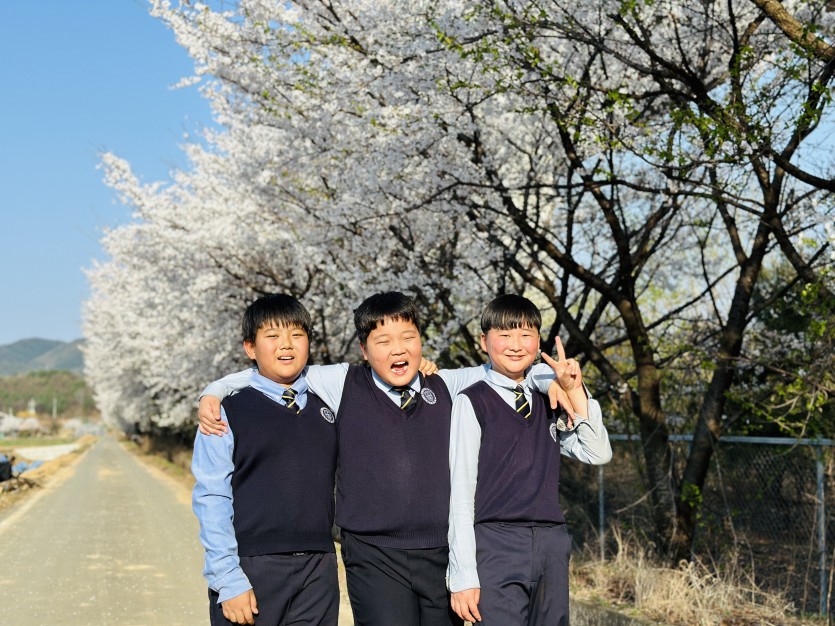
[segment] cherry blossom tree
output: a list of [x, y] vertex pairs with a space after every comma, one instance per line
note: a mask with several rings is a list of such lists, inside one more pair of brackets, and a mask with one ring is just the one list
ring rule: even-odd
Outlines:
[[[500, 292], [526, 293], [545, 312], [544, 350], [561, 334], [569, 352], [594, 366], [587, 376], [627, 429], [635, 423], [642, 437], [657, 545], [673, 559], [689, 556], [699, 499], [715, 444], [728, 427], [727, 396], [739, 390], [738, 365], [748, 357], [746, 338], [752, 323], [796, 286], [805, 285], [820, 303], [832, 296], [832, 159], [830, 152], [832, 55], [825, 43], [833, 21], [810, 3], [748, 0], [702, 3], [614, 1], [469, 2], [448, 0], [402, 2], [245, 0], [206, 4], [154, 0], [151, 6], [195, 59], [195, 72], [222, 128], [189, 147], [190, 168], [164, 185], [140, 186], [126, 164], [109, 155], [105, 160], [108, 181], [136, 211], [134, 223], [110, 232], [104, 241], [111, 260], [89, 272], [94, 291], [87, 313], [88, 369], [103, 409], [130, 424], [185, 429], [193, 423], [193, 400], [200, 386], [239, 361], [238, 317], [246, 302], [262, 292], [285, 291], [300, 297], [315, 315], [314, 359], [355, 359], [350, 309], [372, 291], [394, 288], [415, 294], [425, 313], [427, 352], [444, 364], [481, 362], [475, 321], [484, 302]], [[668, 438], [673, 428], [695, 433], [688, 459], [676, 464]], [[679, 425], [669, 419], [685, 406], [691, 418]], [[763, 282], [760, 277], [778, 266], [780, 280]]]

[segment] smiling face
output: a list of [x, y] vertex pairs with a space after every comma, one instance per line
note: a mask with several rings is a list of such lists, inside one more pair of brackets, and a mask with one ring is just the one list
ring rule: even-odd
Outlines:
[[288, 388], [298, 378], [307, 363], [309, 352], [309, 340], [308, 333], [299, 325], [282, 325], [275, 322], [268, 322], [258, 329], [254, 343], [247, 340], [243, 341], [246, 355], [257, 362], [259, 373], [265, 377]]
[[370, 366], [384, 382], [393, 386], [401, 386], [410, 384], [417, 374], [422, 356], [422, 344], [420, 334], [414, 322], [386, 317], [369, 334], [365, 343], [360, 345], [363, 356]]
[[538, 329], [523, 325], [519, 328], [505, 329], [499, 329], [493, 328], [481, 335], [481, 346], [488, 354], [493, 370], [516, 382], [524, 380], [525, 370], [532, 365], [537, 356], [539, 347], [539, 339]]

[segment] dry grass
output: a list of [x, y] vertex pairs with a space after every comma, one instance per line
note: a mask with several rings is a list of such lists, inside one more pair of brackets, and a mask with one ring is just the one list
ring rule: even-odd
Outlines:
[[820, 626], [827, 621], [822, 618], [803, 618], [796, 616], [793, 605], [778, 595], [764, 593], [755, 587], [748, 577], [732, 564], [725, 564], [720, 568], [702, 563], [683, 563], [676, 569], [654, 563], [646, 550], [616, 532], [618, 549], [616, 556], [603, 563], [590, 554], [588, 558], [572, 559], [571, 584], [572, 597], [576, 599], [611, 604], [620, 609], [629, 608], [638, 615], [673, 626]]
[[[13, 491], [0, 492], [0, 512], [5, 510], [22, 501], [49, 482], [59, 471], [73, 464], [96, 442], [97, 438], [91, 435], [86, 435], [77, 440], [79, 447], [72, 452], [63, 455], [53, 460], [47, 461], [38, 467], [26, 472], [21, 477], [27, 480], [20, 481], [20, 488]], [[11, 450], [3, 450], [7, 455], [11, 455]], [[17, 460], [25, 460], [22, 456], [18, 455]]]
[[179, 445], [165, 444], [162, 450], [157, 443], [156, 447], [152, 447], [150, 439], [144, 439], [140, 441], [132, 440], [126, 437], [121, 437], [119, 442], [142, 462], [160, 470], [190, 490], [193, 488], [195, 482], [190, 470], [192, 450], [187, 447]]

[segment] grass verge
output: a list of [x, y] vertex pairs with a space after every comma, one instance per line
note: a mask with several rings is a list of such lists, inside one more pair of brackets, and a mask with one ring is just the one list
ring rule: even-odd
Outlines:
[[190, 468], [192, 449], [183, 446], [172, 444], [165, 445], [165, 449], [160, 449], [159, 442], [154, 443], [148, 439], [136, 440], [121, 436], [120, 443], [143, 462], [160, 470], [173, 479], [190, 489], [194, 487], [194, 479], [191, 473]]
[[69, 438], [45, 438], [28, 437], [24, 438], [6, 438], [0, 439], [0, 449], [5, 449], [31, 447], [72, 444], [76, 440]]
[[618, 550], [615, 555], [604, 563], [591, 554], [571, 559], [571, 598], [595, 604], [604, 604], [631, 615], [674, 626], [822, 626], [828, 623], [825, 617], [797, 615], [793, 605], [780, 595], [767, 593], [757, 588], [748, 575], [733, 563], [723, 563], [721, 569], [700, 562], [683, 563], [677, 569], [659, 564], [635, 540], [629, 541], [616, 532]]

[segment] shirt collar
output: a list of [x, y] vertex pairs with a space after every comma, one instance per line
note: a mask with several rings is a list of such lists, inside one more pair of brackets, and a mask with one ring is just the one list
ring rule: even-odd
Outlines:
[[[283, 403], [280, 399], [285, 389], [285, 387], [274, 381], [261, 375], [257, 369], [252, 369], [250, 376], [249, 385], [278, 402]], [[308, 389], [308, 384], [305, 376], [306, 368], [291, 386], [297, 393], [297, 400], [299, 407], [304, 408], [306, 401], [306, 396]]]
[[[526, 389], [525, 381], [516, 382], [509, 378], [497, 372], [490, 367], [487, 372], [485, 380], [495, 386], [513, 390], [517, 385], [521, 385]], [[530, 367], [525, 372], [526, 377], [529, 372]]]

